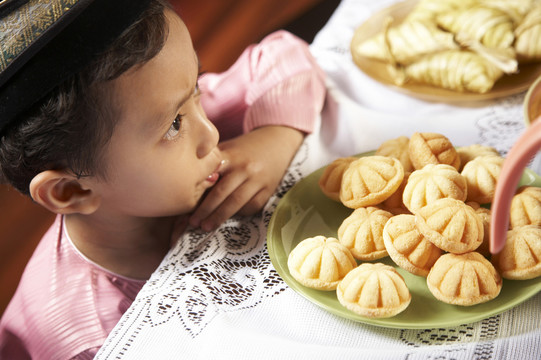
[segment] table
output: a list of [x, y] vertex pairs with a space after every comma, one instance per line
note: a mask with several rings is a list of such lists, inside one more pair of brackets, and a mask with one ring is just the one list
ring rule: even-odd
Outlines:
[[[419, 329], [395, 329], [368, 325], [335, 316], [306, 300], [288, 287], [271, 264], [266, 245], [266, 230], [274, 209], [287, 190], [305, 176], [338, 157], [376, 149], [382, 141], [402, 135], [410, 136], [414, 131], [439, 132], [445, 135], [457, 146], [479, 143], [493, 146], [504, 156], [525, 128], [522, 107], [525, 92], [501, 99], [459, 104], [426, 102], [398, 92], [374, 81], [356, 68], [351, 59], [349, 45], [354, 29], [372, 14], [396, 1], [343, 0], [329, 21], [318, 34], [310, 48], [328, 76], [328, 96], [317, 131], [306, 138], [277, 191], [259, 216], [230, 219], [216, 231], [208, 234], [189, 230], [168, 254], [115, 328], [98, 354], [97, 359], [389, 359], [538, 359], [541, 352], [541, 293], [512, 309], [475, 323], [449, 328]], [[530, 163], [530, 168], [541, 174], [541, 155]]]

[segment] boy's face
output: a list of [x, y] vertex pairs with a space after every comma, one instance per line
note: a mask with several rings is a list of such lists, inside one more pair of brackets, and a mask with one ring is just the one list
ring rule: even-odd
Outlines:
[[169, 31], [165, 45], [158, 55], [141, 66], [136, 66], [114, 80], [113, 87], [116, 97], [115, 101], [120, 110], [120, 118], [106, 151], [107, 181], [92, 180], [102, 200], [101, 206], [111, 212], [134, 216], [167, 216], [191, 212], [195, 208], [205, 191], [217, 181], [220, 164], [222, 159], [217, 145], [219, 137], [216, 128], [208, 120], [200, 104], [197, 83], [199, 64], [187, 29], [181, 20], [174, 12], [167, 10], [166, 15]]

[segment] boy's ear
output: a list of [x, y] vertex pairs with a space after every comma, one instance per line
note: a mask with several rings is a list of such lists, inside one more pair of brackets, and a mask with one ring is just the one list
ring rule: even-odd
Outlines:
[[84, 188], [79, 180], [74, 176], [62, 170], [46, 170], [36, 175], [32, 180], [30, 184], [30, 194], [34, 201], [46, 208], [50, 211], [59, 214], [68, 214], [72, 213], [89, 214], [94, 212], [100, 206], [100, 197], [95, 194], [92, 190]]

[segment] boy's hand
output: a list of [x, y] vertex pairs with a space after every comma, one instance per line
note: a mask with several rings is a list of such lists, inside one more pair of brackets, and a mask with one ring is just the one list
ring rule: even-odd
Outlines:
[[219, 181], [208, 193], [190, 218], [190, 224], [196, 227], [200, 226], [205, 231], [213, 230], [226, 220], [235, 214], [250, 215], [260, 211], [274, 192], [303, 140], [304, 134], [296, 129], [283, 126], [265, 126], [219, 144], [220, 149], [225, 160], [225, 168]]

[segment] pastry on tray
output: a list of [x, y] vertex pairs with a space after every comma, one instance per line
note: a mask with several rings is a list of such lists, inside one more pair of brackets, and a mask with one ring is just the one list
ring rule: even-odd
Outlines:
[[406, 66], [404, 69], [405, 73], [405, 78], [418, 83], [422, 83], [458, 92], [464, 92], [485, 93], [491, 90], [496, 82], [504, 75], [504, 71], [492, 61], [474, 51], [464, 50], [448, 50], [431, 54], [425, 56], [416, 62]]
[[492, 264], [482, 255], [477, 252], [471, 252], [463, 254], [454, 254], [450, 253], [442, 255], [436, 262], [430, 271], [427, 278], [427, 283], [429, 291], [439, 300], [451, 304], [465, 306], [470, 306], [488, 301], [498, 296], [502, 287], [502, 279]]
[[523, 280], [530, 279], [541, 276], [541, 227], [534, 225], [526, 225], [508, 231], [506, 243], [501, 251], [493, 256], [491, 260], [500, 273], [503, 278], [515, 280]]
[[343, 175], [340, 192], [340, 200], [347, 207], [355, 209], [360, 207], [376, 205], [390, 197], [399, 187], [404, 177], [404, 168], [398, 159], [377, 155], [360, 158], [352, 162], [346, 170]]
[[517, 192], [512, 199], [510, 209], [510, 224], [511, 228], [514, 228], [526, 225], [536, 225], [541, 226], [541, 188], [530, 186], [522, 186]]
[[476, 40], [485, 46], [492, 48], [507, 48], [511, 47], [515, 39], [514, 32], [514, 24], [513, 20], [507, 13], [502, 10], [492, 7], [477, 5], [466, 9], [453, 11], [437, 15], [436, 20], [437, 24], [442, 28], [454, 34], [458, 34], [472, 40]]
[[483, 204], [492, 202], [496, 187], [496, 183], [502, 168], [504, 160], [501, 156], [491, 155], [477, 157], [467, 163], [464, 167], [461, 173], [466, 180], [468, 190], [467, 201], [472, 201]]
[[463, 201], [466, 200], [468, 190], [465, 178], [452, 166], [445, 164], [428, 164], [421, 169], [413, 172], [409, 177], [403, 192], [403, 202], [406, 207], [411, 213], [415, 213], [423, 207], [441, 198], [452, 198]]
[[392, 217], [391, 213], [375, 207], [368, 207], [364, 208], [359, 208], [353, 211], [341, 224], [338, 230], [338, 240], [349, 249], [354, 257], [359, 260], [373, 260], [382, 258], [388, 255], [385, 246], [383, 239], [383, 229], [388, 219]]
[[467, 205], [462, 201], [450, 198], [444, 198], [435, 201], [419, 210], [416, 214], [416, 223], [419, 230], [426, 238], [442, 250], [456, 254], [460, 254], [476, 250], [480, 246], [483, 241], [484, 231], [482, 220], [473, 208]]
[[408, 148], [409, 142], [409, 138], [405, 136], [401, 136], [384, 141], [375, 152], [375, 155], [387, 156], [395, 158], [399, 160], [402, 164], [405, 172], [412, 172], [414, 169], [409, 156]]
[[347, 273], [357, 266], [357, 264], [350, 251], [335, 238], [320, 236], [304, 239], [290, 252], [288, 259], [288, 267], [293, 278], [303, 285], [312, 288], [320, 290], [335, 290], [340, 280], [342, 280]]
[[319, 179], [318, 184], [323, 193], [328, 197], [333, 200], [339, 202], [340, 188], [343, 174], [351, 162], [352, 162], [358, 159], [355, 157], [342, 157], [335, 160], [326, 167], [323, 173]]
[[536, 2], [536, 4], [524, 17], [515, 29], [516, 38], [515, 45], [518, 61], [522, 63], [536, 62], [541, 61], [541, 43], [539, 40], [541, 36], [541, 2]]
[[398, 25], [390, 28], [385, 32], [381, 32], [369, 38], [361, 43], [353, 45], [351, 50], [362, 56], [389, 63], [409, 64], [413, 62], [423, 55], [450, 49], [457, 49], [458, 47], [453, 38], [453, 34], [442, 30], [437, 27], [435, 23], [419, 21], [405, 21]]
[[541, 2], [534, 0], [418, 0], [408, 14], [393, 10], [385, 18], [381, 17], [367, 24], [377, 27], [378, 33], [366, 35], [370, 27], [362, 26], [356, 30], [351, 45], [351, 52], [355, 61], [363, 70], [371, 72], [368, 62], [377, 62], [385, 65], [387, 76], [384, 81], [425, 94], [430, 94], [429, 86], [459, 93], [489, 94], [499, 82], [503, 87], [516, 86], [512, 80], [510, 84], [500, 79], [519, 72], [519, 64], [528, 63], [537, 63], [541, 61], [541, 44], [538, 40], [541, 36]]
[[461, 171], [465, 164], [477, 157], [482, 156], [488, 155], [492, 155], [499, 156], [499, 152], [493, 147], [479, 144], [471, 144], [473, 145], [458, 147], [457, 152], [461, 160], [461, 168], [458, 170]]
[[440, 14], [445, 14], [457, 10], [468, 8], [478, 2], [480, 0], [419, 0], [407, 17], [407, 21], [417, 20], [427, 22], [435, 22], [436, 17]]
[[415, 215], [404, 214], [395, 216], [388, 220], [384, 227], [383, 234], [384, 243], [388, 253], [391, 258], [397, 265], [411, 273], [420, 276], [426, 277], [436, 261], [441, 255], [442, 251], [423, 236], [418, 230], [415, 223]]
[[414, 168], [418, 170], [429, 164], [447, 164], [453, 166], [458, 170], [460, 166], [460, 159], [455, 148], [449, 139], [443, 135], [438, 133], [424, 132], [414, 132], [410, 138], [408, 149]]
[[483, 207], [479, 204], [475, 202], [467, 202], [466, 204], [474, 209], [477, 214], [480, 218], [482, 222], [483, 226], [483, 240], [480, 246], [475, 250], [488, 258], [491, 256], [489, 245], [490, 241], [490, 231], [491, 211], [490, 209]]
[[477, 2], [482, 5], [495, 8], [500, 10], [508, 14], [513, 20], [516, 26], [520, 23], [528, 13], [532, 11], [534, 6], [539, 3], [538, 0], [515, 0], [511, 1], [507, 0], [468, 0]]
[[384, 318], [393, 316], [405, 310], [411, 302], [411, 295], [402, 276], [391, 266], [380, 263], [363, 263], [346, 275], [344, 279], [340, 282], [336, 290], [338, 301], [346, 308], [362, 316], [373, 318]]

